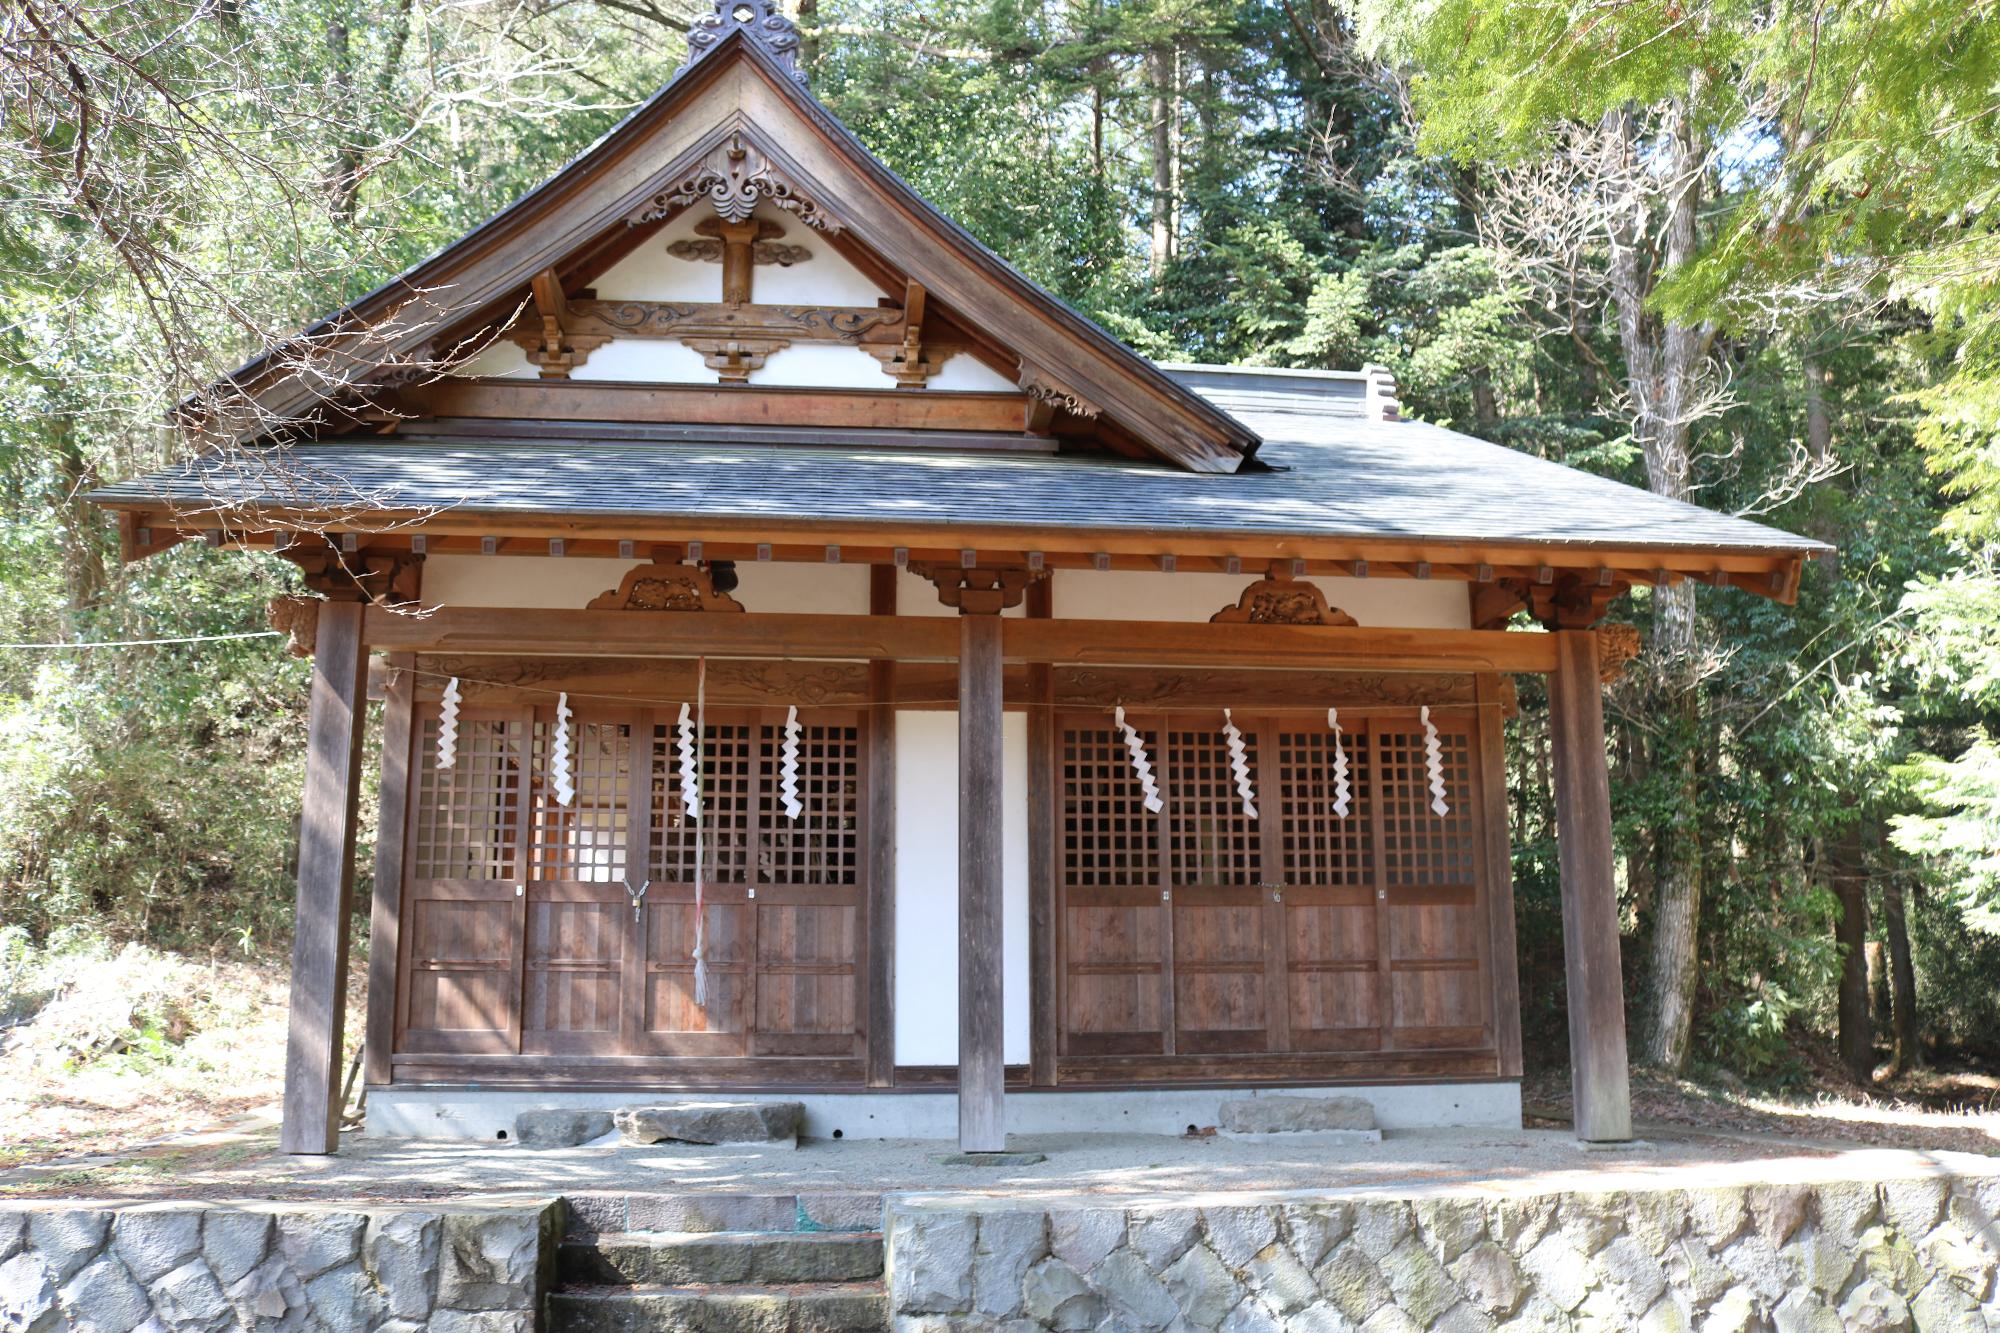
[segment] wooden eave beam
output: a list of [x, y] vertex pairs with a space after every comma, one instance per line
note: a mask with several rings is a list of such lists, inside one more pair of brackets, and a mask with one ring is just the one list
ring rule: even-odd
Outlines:
[[[1422, 563], [1432, 581], [1471, 581], [1484, 590], [1506, 580], [1530, 580], [1545, 566], [1567, 576], [1599, 577], [1598, 570], [1610, 569], [1612, 593], [1688, 578], [1738, 588], [1790, 605], [1797, 595], [1802, 557], [1791, 551], [1730, 553], [1503, 546], [1465, 547], [1355, 538], [1298, 538], [1071, 528], [1030, 531], [957, 525], [895, 527], [774, 519], [704, 519], [699, 526], [661, 521], [471, 514], [457, 508], [429, 513], [383, 510], [368, 524], [268, 507], [251, 518], [202, 512], [178, 515], [163, 507], [116, 503], [106, 507], [131, 515], [128, 531], [150, 526], [154, 546], [128, 550], [127, 559], [140, 558], [219, 528], [221, 544], [242, 549], [272, 549], [274, 529], [364, 533], [362, 548], [409, 549], [412, 534], [424, 535], [429, 553], [479, 554], [483, 537], [501, 538], [500, 554], [546, 556], [549, 537], [563, 537], [571, 556], [616, 557], [622, 541], [632, 541], [641, 553], [683, 550], [688, 541], [702, 541], [706, 559], [754, 561], [765, 546], [774, 562], [824, 563], [827, 545], [839, 546], [847, 564], [891, 564], [900, 550], [908, 561], [955, 562], [969, 548], [988, 564], [1021, 564], [1035, 551], [1051, 569], [1091, 569], [1102, 552], [1113, 570], [1158, 570], [1161, 554], [1176, 554], [1179, 571], [1224, 573], [1233, 557], [1246, 581], [1274, 560], [1303, 560], [1302, 578], [1349, 577], [1363, 561], [1369, 578], [1413, 578]], [[883, 396], [899, 402], [920, 399], [920, 394], [888, 390]], [[1493, 577], [1480, 584], [1481, 567]]]
[[[955, 617], [756, 613], [732, 614], [446, 607], [418, 616], [370, 605], [363, 630], [370, 648], [392, 652], [555, 655], [570, 657], [633, 656], [925, 661], [955, 660], [961, 645]], [[1009, 663], [1044, 662], [1057, 665], [1278, 667], [1422, 672], [1485, 671], [1543, 673], [1555, 668], [1554, 639], [1541, 633], [1313, 626], [1007, 619], [1002, 627], [1002, 656]]]

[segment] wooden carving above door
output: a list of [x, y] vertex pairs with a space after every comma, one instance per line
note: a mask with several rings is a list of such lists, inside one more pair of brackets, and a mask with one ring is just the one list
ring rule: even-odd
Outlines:
[[635, 567], [625, 575], [619, 586], [591, 600], [585, 609], [687, 612], [744, 612], [745, 606], [733, 598], [715, 590], [711, 573], [704, 567], [656, 559], [652, 563]]
[[1354, 617], [1329, 605], [1322, 591], [1312, 583], [1295, 579], [1286, 567], [1274, 565], [1266, 578], [1253, 583], [1243, 591], [1235, 605], [1223, 608], [1210, 617], [1211, 623], [1297, 624], [1340, 626], [1354, 626], [1359, 623]]

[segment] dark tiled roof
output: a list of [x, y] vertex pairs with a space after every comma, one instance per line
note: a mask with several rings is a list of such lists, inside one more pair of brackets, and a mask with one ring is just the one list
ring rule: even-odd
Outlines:
[[1275, 469], [1225, 475], [1192, 473], [1158, 463], [1009, 452], [940, 452], [868, 445], [865, 432], [838, 448], [698, 440], [699, 428], [677, 428], [675, 443], [606, 438], [549, 440], [426, 434], [420, 422], [391, 437], [348, 437], [259, 458], [226, 456], [100, 489], [92, 497], [102, 502], [292, 506], [356, 503], [398, 508], [448, 507], [462, 512], [749, 519], [759, 518], [1034, 527], [1090, 526], [1170, 533], [1224, 533], [1737, 552], [1808, 552], [1822, 545], [1768, 526], [1711, 512], [1421, 422], [1369, 420], [1354, 377], [1296, 378], [1183, 372], [1194, 386], [1266, 439], [1258, 458]]

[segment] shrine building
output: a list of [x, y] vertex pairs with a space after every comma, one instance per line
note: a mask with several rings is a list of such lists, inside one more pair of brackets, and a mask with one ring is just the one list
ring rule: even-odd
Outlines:
[[[362, 769], [379, 765], [363, 1063], [369, 1132], [495, 1139], [524, 1107], [610, 1106], [684, 1096], [803, 1100], [812, 1136], [950, 1138], [987, 1153], [1024, 1131], [1211, 1126], [1219, 1099], [1261, 1089], [1368, 1098], [1382, 1126], [1519, 1125], [1522, 1051], [1503, 738], [1518, 676], [1547, 680], [1578, 1136], [1631, 1137], [1602, 686], [1637, 646], [1605, 613], [1627, 590], [1693, 580], [1789, 604], [1816, 543], [1402, 417], [1387, 374], [1153, 363], [1024, 277], [914, 193], [813, 99], [796, 64], [798, 33], [766, 0], [739, 0], [698, 23], [678, 77], [577, 160], [474, 232], [248, 366], [185, 411], [190, 429], [235, 443], [94, 495], [117, 513], [128, 561], [195, 540], [294, 561], [312, 593], [272, 607], [312, 666], [283, 1143], [302, 1154], [335, 1149]], [[380, 749], [362, 744], [370, 697], [381, 699]]]

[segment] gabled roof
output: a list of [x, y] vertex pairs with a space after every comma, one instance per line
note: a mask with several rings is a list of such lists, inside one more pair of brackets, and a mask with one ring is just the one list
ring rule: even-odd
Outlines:
[[792, 59], [797, 34], [767, 0], [741, 0], [707, 17], [691, 40], [689, 61], [673, 81], [559, 173], [459, 241], [233, 373], [226, 386], [256, 402], [242, 435], [260, 433], [273, 420], [302, 419], [349, 387], [375, 384], [434, 362], [438, 333], [484, 311], [518, 310], [535, 276], [623, 230], [739, 186], [721, 167], [748, 154], [755, 172], [749, 187], [825, 234], [843, 236], [892, 271], [921, 284], [939, 304], [1019, 364], [1007, 367], [1029, 395], [1108, 425], [1156, 456], [1191, 471], [1232, 472], [1258, 447], [1255, 432], [1169, 378], [1067, 304], [1029, 280], [928, 203], [874, 156], [805, 89]]
[[[1367, 413], [1363, 376], [1215, 367], [1176, 367], [1176, 376], [1264, 433], [1263, 469], [1222, 477], [1196, 475], [1162, 463], [1018, 451], [1018, 435], [954, 441], [951, 450], [927, 451], [874, 431], [820, 446], [745, 441], [741, 432], [601, 427], [594, 437], [580, 427], [556, 446], [544, 435], [509, 434], [496, 422], [437, 421], [385, 440], [338, 441], [292, 448], [284, 466], [340, 480], [390, 510], [439, 510], [462, 524], [524, 515], [684, 524], [692, 534], [810, 522], [911, 533], [930, 528], [949, 547], [954, 529], [1006, 530], [1030, 547], [1068, 533], [1144, 535], [1168, 553], [1187, 538], [1242, 539], [1247, 551], [1280, 542], [1349, 542], [1354, 553], [1385, 544], [1502, 562], [1525, 550], [1601, 553], [1623, 568], [1706, 575], [1723, 569], [1712, 557], [1753, 557], [1775, 572], [1827, 546], [1752, 521], [1726, 516], [1435, 426]], [[212, 503], [220, 494], [249, 509], [283, 508], [287, 482], [217, 463], [106, 488], [92, 498], [108, 504]], [[1743, 582], [1768, 592], [1768, 579]]]

